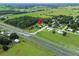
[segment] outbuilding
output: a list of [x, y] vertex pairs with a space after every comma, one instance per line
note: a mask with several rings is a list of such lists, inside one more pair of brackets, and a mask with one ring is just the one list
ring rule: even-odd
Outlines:
[[73, 30], [74, 29], [68, 28], [67, 30], [72, 32]]
[[14, 41], [15, 43], [19, 43], [21, 41], [19, 39], [15, 39]]
[[48, 31], [50, 31], [54, 29], [51, 27], [47, 27]]
[[63, 35], [64, 31], [62, 30], [58, 30], [57, 33]]
[[3, 35], [4, 33], [2, 30], [1, 34]]
[[79, 34], [79, 30], [78, 30], [75, 32]]

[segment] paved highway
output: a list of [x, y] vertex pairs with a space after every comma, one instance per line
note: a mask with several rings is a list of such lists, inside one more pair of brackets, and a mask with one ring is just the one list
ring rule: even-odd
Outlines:
[[[66, 56], [72, 55], [74, 53], [74, 55], [79, 55], [79, 52], [76, 51], [75, 50], [69, 49], [68, 48], [62, 46], [56, 43], [49, 41], [49, 40], [40, 37], [35, 35], [33, 35], [27, 32], [20, 29], [19, 30], [15, 30], [16, 27], [8, 26], [6, 24], [0, 23], [0, 27], [4, 28], [5, 29], [15, 33], [14, 32], [17, 33], [19, 35], [23, 36], [25, 38], [32, 41], [33, 42], [37, 43], [36, 43], [45, 47], [54, 52]], [[30, 36], [34, 36], [36, 38], [40, 40], [42, 40], [48, 43], [48, 44], [45, 43], [44, 42], [40, 42], [30, 37]], [[66, 52], [62, 50], [63, 49], [65, 50], [68, 51], [68, 52]], [[57, 47], [59, 47], [58, 49]], [[61, 50], [60, 48], [62, 48]], [[69, 52], [69, 53], [68, 53]], [[72, 53], [72, 54], [71, 53]]]

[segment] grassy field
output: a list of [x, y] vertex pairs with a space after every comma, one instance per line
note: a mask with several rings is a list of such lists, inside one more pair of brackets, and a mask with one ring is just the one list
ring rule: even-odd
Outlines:
[[[53, 14], [54, 15], [64, 15], [71, 16], [75, 17], [79, 15], [79, 10], [73, 10], [61, 8], [57, 9], [51, 9], [43, 11], [40, 11], [28, 13], [21, 14], [17, 14], [13, 15], [15, 14], [10, 15], [8, 19], [19, 18], [17, 17], [26, 16], [34, 17], [45, 18], [51, 18]], [[7, 14], [7, 16], [8, 16], [8, 15]]]
[[[23, 38], [21, 38], [21, 41], [23, 41], [17, 44], [13, 45], [14, 46], [7, 51], [5, 53], [4, 50], [1, 54], [0, 52], [0, 55], [2, 55], [5, 56], [3, 55], [10, 56], [21, 56], [19, 55], [24, 56], [47, 56], [60, 55], [58, 54], [57, 54], [47, 49], [46, 48], [39, 45], [28, 40], [26, 40]], [[63, 36], [59, 34], [55, 33], [54, 35], [51, 31], [44, 30], [44, 31], [38, 33], [37, 35], [41, 37], [56, 43], [65, 47], [79, 51], [78, 45], [79, 47], [79, 41], [78, 43], [79, 39], [79, 36], [77, 35], [75, 35], [68, 33], [67, 36]], [[10, 16], [8, 13], [7, 17], [9, 15], [9, 18], [4, 21], [11, 19], [9, 20], [23, 16], [37, 17], [42, 18], [51, 18], [53, 14], [54, 15], [66, 15], [75, 17], [79, 15], [79, 10], [72, 10], [72, 7], [63, 7], [65, 8], [54, 9], [50, 9], [43, 11], [35, 12], [20, 14], [12, 14]], [[36, 29], [29, 31], [26, 29], [24, 30], [27, 30], [29, 32], [34, 32], [38, 30]], [[79, 7], [74, 7], [77, 8]]]
[[10, 10], [12, 8], [4, 6], [0, 6], [0, 11], [6, 10]]
[[[18, 14], [13, 15], [13, 14], [9, 16], [8, 20], [9, 19], [11, 19], [16, 18], [22, 16], [27, 16], [34, 17], [47, 18], [51, 18], [53, 14], [54, 15], [66, 15], [75, 17], [75, 16], [79, 15], [79, 10], [72, 10], [72, 8], [78, 8], [78, 5], [77, 7], [73, 7], [69, 6], [70, 7], [66, 7], [55, 9], [49, 9], [44, 11], [34, 12], [30, 13]], [[78, 36], [77, 35], [69, 34], [68, 33], [67, 37], [64, 37], [58, 34], [52, 34], [52, 33], [47, 31], [47, 30], [44, 31], [37, 34], [38, 35], [48, 39], [52, 41], [56, 41], [55, 42], [63, 45], [64, 46], [78, 50]], [[29, 32], [33, 32], [37, 30], [34, 30], [36, 29], [32, 30]], [[71, 43], [72, 41], [72, 45]], [[45, 36], [45, 34], [46, 34], [46, 35]]]
[[68, 32], [67, 36], [63, 36], [59, 34], [55, 33], [54, 35], [51, 31], [44, 30], [44, 31], [37, 33], [37, 35], [51, 41], [61, 45], [68, 48], [72, 49], [79, 50], [78, 45], [79, 47], [79, 41], [78, 43], [79, 39], [79, 36], [78, 35], [70, 34]]
[[14, 46], [7, 51], [5, 53], [4, 50], [1, 54], [0, 52], [0, 55], [5, 56], [51, 56], [60, 55], [58, 54], [57, 54], [39, 45], [28, 40], [21, 38], [21, 42], [17, 44], [13, 45]]

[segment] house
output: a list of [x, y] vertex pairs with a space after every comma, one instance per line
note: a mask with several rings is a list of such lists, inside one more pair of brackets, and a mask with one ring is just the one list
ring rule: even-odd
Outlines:
[[51, 27], [47, 27], [48, 31], [50, 31], [54, 29]]
[[57, 33], [63, 35], [64, 31], [62, 30], [58, 30]]
[[12, 34], [8, 33], [7, 36], [10, 36]]
[[71, 32], [74, 30], [70, 28], [66, 29]]
[[6, 35], [9, 36], [10, 36], [12, 32], [6, 32]]
[[79, 33], [79, 30], [77, 30], [76, 33]]
[[62, 28], [64, 25], [65, 24], [60, 24], [58, 25]]
[[75, 22], [79, 23], [79, 19], [76, 19]]
[[3, 30], [0, 34], [4, 35], [2, 34], [4, 34]]

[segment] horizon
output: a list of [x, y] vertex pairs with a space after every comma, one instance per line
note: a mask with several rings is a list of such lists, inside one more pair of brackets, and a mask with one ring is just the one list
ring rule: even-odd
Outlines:
[[60, 1], [56, 0], [18, 0], [20, 1], [16, 0], [0, 0], [0, 3], [78, 3], [79, 1], [79, 0], [71, 0], [73, 1], [69, 0], [58, 0]]

